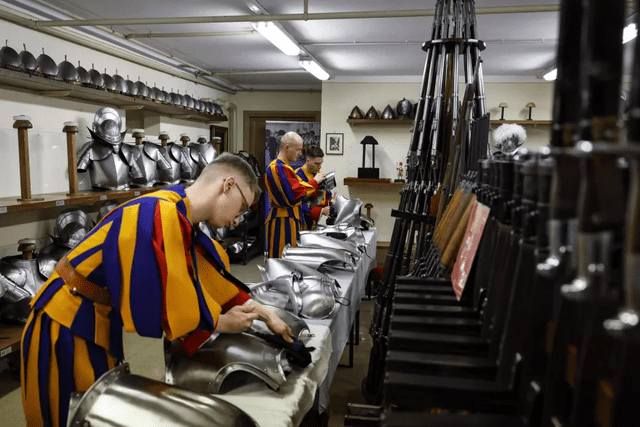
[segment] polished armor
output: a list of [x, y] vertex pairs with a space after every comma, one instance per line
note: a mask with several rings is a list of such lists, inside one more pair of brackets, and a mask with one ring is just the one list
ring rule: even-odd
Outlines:
[[238, 372], [245, 372], [252, 375], [265, 382], [271, 389], [276, 390], [286, 381], [285, 369], [290, 369], [284, 348], [278, 347], [250, 334], [216, 334], [212, 336], [191, 356], [186, 356], [177, 343], [171, 343], [165, 342], [165, 353], [166, 379], [167, 383], [191, 390], [202, 394], [215, 394], [219, 393], [224, 382], [225, 389], [233, 389], [237, 385], [232, 382], [238, 379], [237, 375], [229, 375]]
[[157, 145], [149, 141], [145, 141], [142, 145], [138, 145], [131, 147], [137, 150], [135, 157], [138, 166], [142, 172], [143, 176], [139, 178], [131, 178], [131, 185], [137, 187], [152, 187], [157, 181], [158, 171], [171, 168], [171, 165], [165, 158]]
[[354, 255], [359, 256], [361, 252], [365, 251], [367, 245], [359, 244], [345, 240], [340, 240], [326, 235], [316, 234], [301, 234], [299, 246], [314, 247], [329, 248], [342, 249], [348, 251]]
[[198, 176], [206, 166], [214, 160], [217, 155], [217, 153], [213, 145], [210, 141], [202, 142], [203, 143], [191, 144], [190, 147], [191, 151], [190, 151], [193, 161], [197, 164], [197, 169], [196, 176]]
[[0, 262], [0, 288], [4, 288], [4, 296], [0, 302], [0, 319], [23, 323], [27, 321], [30, 311], [29, 303], [40, 289], [47, 279], [40, 272], [37, 259], [23, 259], [22, 256], [12, 256], [3, 258]]
[[107, 372], [84, 393], [76, 393], [72, 396], [69, 407], [68, 426], [115, 427], [128, 427], [153, 425], [159, 427], [171, 427], [175, 426], [190, 427], [200, 426], [223, 427], [258, 427], [257, 422], [239, 408], [215, 396], [205, 395], [170, 385], [166, 383], [130, 373], [129, 365], [125, 363]]
[[172, 143], [168, 143], [167, 145], [158, 147], [161, 154], [170, 166], [170, 168], [164, 169], [159, 169], [157, 172], [157, 182], [161, 184], [173, 185], [180, 182], [182, 170], [190, 166], [184, 158], [182, 149], [178, 144]]
[[355, 271], [355, 266], [359, 260], [359, 256], [345, 250], [325, 247], [315, 247], [301, 246], [293, 247], [286, 245], [283, 250], [282, 259], [289, 260], [303, 264], [316, 269], [326, 266], [350, 270]]
[[362, 202], [360, 199], [348, 199], [341, 196], [337, 196], [332, 206], [332, 213], [335, 213], [334, 218], [334, 224], [347, 224], [359, 228], [364, 226], [373, 225], [373, 221], [365, 215], [361, 214]]

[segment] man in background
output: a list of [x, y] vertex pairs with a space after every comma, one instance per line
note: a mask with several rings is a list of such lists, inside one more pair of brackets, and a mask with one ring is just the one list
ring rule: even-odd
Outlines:
[[[306, 229], [312, 229], [320, 219], [321, 215], [330, 216], [330, 204], [333, 195], [331, 191], [325, 189], [325, 183], [324, 181], [319, 184], [318, 193], [315, 198], [309, 198], [303, 202], [302, 207], [306, 225]], [[294, 172], [305, 182], [310, 182], [316, 174], [320, 172], [324, 158], [324, 152], [319, 146], [311, 145], [305, 150], [305, 164]]]
[[305, 227], [305, 222], [302, 205], [303, 199], [317, 197], [319, 186], [325, 179], [324, 173], [320, 172], [307, 182], [303, 181], [288, 164], [295, 161], [302, 154], [303, 140], [296, 132], [287, 132], [280, 140], [278, 157], [269, 164], [265, 173], [265, 185], [269, 197], [270, 207], [266, 222], [267, 248], [269, 258], [280, 258], [284, 247], [288, 244], [295, 247], [299, 238], [299, 231]]

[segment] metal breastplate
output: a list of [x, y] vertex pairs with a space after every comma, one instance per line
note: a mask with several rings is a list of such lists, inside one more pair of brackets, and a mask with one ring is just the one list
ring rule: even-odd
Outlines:
[[363, 244], [356, 244], [349, 241], [336, 239], [327, 235], [315, 234], [301, 234], [298, 246], [329, 248], [340, 249], [348, 251], [355, 255], [359, 255], [365, 250], [366, 246]]
[[125, 363], [106, 373], [84, 393], [73, 393], [69, 407], [68, 426], [73, 427], [87, 426], [96, 427], [140, 427], [144, 426], [171, 427], [177, 426], [186, 427], [206, 426], [217, 427], [258, 427], [257, 422], [239, 408], [215, 396], [205, 395], [170, 385], [166, 383], [130, 373], [129, 365]]
[[283, 249], [282, 258], [288, 260], [303, 264], [311, 268], [318, 269], [322, 266], [329, 266], [354, 271], [359, 258], [359, 256], [345, 250], [325, 247], [308, 247], [304, 246], [294, 247], [287, 245]]
[[171, 143], [166, 146], [162, 146], [158, 147], [159, 151], [170, 167], [166, 169], [159, 169], [157, 172], [157, 183], [164, 184], [173, 185], [180, 182], [181, 173], [182, 151], [178, 145]]
[[70, 248], [57, 241], [53, 242], [38, 252], [37, 259], [38, 268], [43, 277], [48, 279], [52, 274], [58, 261], [71, 250]]
[[310, 276], [315, 276], [325, 280], [334, 280], [325, 274], [305, 265], [293, 261], [280, 258], [268, 258], [264, 267], [259, 265], [257, 266], [261, 273], [263, 281], [268, 281], [276, 279], [283, 276], [289, 276], [295, 271], [299, 272], [303, 277]]
[[336, 197], [331, 210], [336, 213], [334, 223], [337, 224], [347, 224], [356, 227], [362, 227], [362, 221], [360, 213], [362, 205], [362, 201], [359, 199], [347, 199], [340, 195]]
[[97, 189], [118, 190], [129, 188], [129, 184], [130, 162], [133, 162], [133, 157], [128, 159], [122, 150], [114, 148], [117, 146], [107, 146], [101, 143], [92, 141], [85, 145], [78, 159], [78, 164], [77, 168], [79, 172], [84, 172], [88, 170], [93, 188]]
[[326, 280], [317, 276], [304, 276], [297, 272], [293, 274], [259, 284], [252, 288], [251, 293], [253, 298], [259, 302], [281, 308], [303, 318], [322, 319], [331, 315], [335, 309], [335, 298], [338, 294], [335, 279]]
[[289, 367], [284, 348], [278, 348], [253, 335], [243, 333], [241, 334], [215, 334], [201, 346], [199, 350], [191, 356], [187, 356], [175, 341], [171, 343], [165, 341], [165, 353], [166, 379], [167, 383], [205, 394], [214, 394], [219, 393], [224, 382], [225, 389], [232, 389], [238, 386], [238, 381], [242, 375], [230, 375], [241, 371], [256, 377], [265, 382], [271, 389], [276, 390], [286, 381], [284, 367]]
[[317, 226], [312, 230], [301, 230], [299, 234], [314, 234], [327, 236], [338, 240], [350, 242], [357, 245], [355, 246], [366, 245], [366, 241], [363, 232], [357, 228], [346, 224], [341, 225], [323, 226]]
[[157, 175], [158, 171], [170, 168], [171, 166], [161, 154], [156, 145], [150, 142], [146, 142], [141, 145], [133, 146], [132, 149], [136, 150], [135, 159], [141, 171], [143, 176], [139, 178], [132, 178], [131, 185], [138, 187], [152, 187], [157, 181]]
[[217, 154], [215, 148], [211, 142], [207, 142], [202, 144], [191, 144], [192, 151], [192, 155], [198, 166], [198, 170], [197, 174], [199, 175], [206, 166], [214, 160]]
[[190, 145], [186, 147], [181, 147], [183, 157], [181, 173], [181, 180], [184, 182], [193, 182], [197, 176], [198, 171], [196, 162], [193, 159], [191, 155], [191, 150]]
[[0, 318], [25, 323], [28, 317], [30, 312], [29, 303], [45, 282], [46, 278], [40, 273], [36, 259], [27, 260], [17, 257], [6, 257], [1, 260], [0, 265], [0, 276], [2, 276], [2, 285], [5, 289], [0, 310]]

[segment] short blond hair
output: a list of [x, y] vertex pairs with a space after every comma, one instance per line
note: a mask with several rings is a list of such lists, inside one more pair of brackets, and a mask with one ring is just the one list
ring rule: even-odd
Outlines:
[[206, 166], [198, 178], [198, 181], [203, 180], [210, 182], [222, 174], [230, 173], [239, 175], [254, 193], [254, 201], [258, 200], [262, 192], [259, 186], [258, 179], [249, 163], [240, 156], [228, 153], [223, 153]]

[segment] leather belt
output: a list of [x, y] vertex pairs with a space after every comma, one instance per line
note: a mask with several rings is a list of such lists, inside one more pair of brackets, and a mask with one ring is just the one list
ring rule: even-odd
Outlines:
[[61, 258], [56, 265], [55, 270], [58, 274], [71, 289], [72, 294], [76, 295], [79, 294], [97, 303], [111, 307], [114, 305], [110, 293], [106, 288], [102, 288], [91, 282], [77, 272], [77, 271], [71, 264], [66, 256]]

